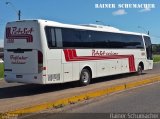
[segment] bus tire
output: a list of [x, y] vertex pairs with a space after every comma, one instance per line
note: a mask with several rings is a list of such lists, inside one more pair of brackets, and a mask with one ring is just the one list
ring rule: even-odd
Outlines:
[[91, 72], [87, 69], [82, 69], [80, 76], [80, 78], [79, 82], [81, 86], [85, 86], [89, 84], [90, 84], [91, 78]]
[[140, 75], [142, 75], [142, 72], [143, 70], [141, 65], [139, 65], [137, 70], [137, 74]]

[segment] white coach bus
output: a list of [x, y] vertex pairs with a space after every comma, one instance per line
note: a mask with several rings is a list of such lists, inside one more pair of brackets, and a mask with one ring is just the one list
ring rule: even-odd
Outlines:
[[123, 31], [113, 27], [90, 24], [91, 25], [73, 25], [60, 23], [52, 21], [40, 20], [22, 20], [20, 21], [8, 22], [6, 26], [5, 39], [4, 44], [4, 48], [5, 80], [8, 82], [33, 83], [40, 84], [51, 84], [68, 82], [75, 81], [79, 81], [80, 85], [85, 85], [89, 84], [92, 78], [133, 72], [137, 72], [141, 73], [143, 69], [144, 70], [152, 69], [153, 66], [151, 41], [149, 36], [145, 34]]

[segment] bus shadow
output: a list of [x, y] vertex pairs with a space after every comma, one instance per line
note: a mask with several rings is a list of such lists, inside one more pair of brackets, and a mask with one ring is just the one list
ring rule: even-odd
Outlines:
[[[53, 92], [60, 91], [73, 88], [79, 87], [76, 82], [68, 82], [70, 83], [58, 84], [41, 85], [33, 84], [28, 84], [8, 87], [0, 88], [0, 99], [12, 98], [16, 97], [20, 97], [33, 95], [46, 93], [49, 92]], [[123, 78], [131, 77], [137, 75], [133, 73], [134, 74], [123, 74], [110, 76], [98, 78], [92, 80], [91, 84], [95, 84], [107, 81], [116, 80]], [[145, 74], [146, 73], [142, 74], [145, 75]]]
[[0, 88], [0, 99], [11, 98], [18, 97], [29, 96], [34, 95], [41, 94], [49, 92], [53, 92], [67, 89], [77, 87], [72, 84], [74, 83], [66, 83], [64, 84], [53, 84], [45, 85], [31, 84], [27, 84], [15, 86], [9, 87]]

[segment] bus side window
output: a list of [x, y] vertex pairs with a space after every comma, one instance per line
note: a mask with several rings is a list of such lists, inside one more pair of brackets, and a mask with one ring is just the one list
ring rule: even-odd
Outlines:
[[45, 29], [46, 35], [48, 46], [50, 48], [56, 47], [56, 40], [55, 33], [55, 29], [50, 27], [46, 27]]
[[55, 28], [56, 39], [56, 43], [58, 48], [62, 48], [63, 44], [62, 46], [62, 33], [60, 28]]
[[56, 47], [56, 42], [55, 33], [55, 29], [53, 27], [51, 30], [52, 43], [52, 47]]

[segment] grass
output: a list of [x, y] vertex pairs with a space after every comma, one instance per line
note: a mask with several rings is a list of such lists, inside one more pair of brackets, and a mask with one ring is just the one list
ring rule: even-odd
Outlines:
[[153, 61], [156, 62], [160, 62], [160, 55], [153, 55]]
[[0, 78], [3, 78], [4, 76], [4, 64], [2, 63], [0, 63]]

